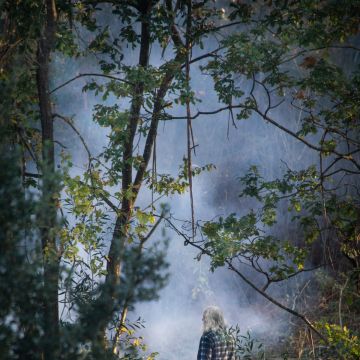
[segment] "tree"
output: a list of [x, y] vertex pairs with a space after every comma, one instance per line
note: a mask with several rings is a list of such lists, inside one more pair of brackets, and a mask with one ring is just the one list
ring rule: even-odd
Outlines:
[[[138, 300], [152, 298], [165, 281], [163, 253], [143, 247], [163, 220], [179, 231], [159, 199], [189, 189], [191, 204], [191, 234], [182, 234], [187, 242], [211, 257], [213, 269], [226, 265], [266, 298], [288, 311], [287, 307], [265, 292], [270, 284], [286, 280], [306, 270], [307, 246], [331, 227], [336, 235], [330, 239], [338, 244], [330, 246], [338, 258], [345, 256], [349, 262], [344, 271], [359, 274], [357, 177], [359, 170], [358, 147], [358, 71], [347, 75], [334, 59], [337, 53], [360, 51], [356, 45], [358, 3], [349, 0], [346, 7], [336, 1], [323, 2], [311, 1], [302, 2], [278, 1], [234, 2], [223, 8], [209, 1], [84, 1], [74, 2], [49, 0], [41, 2], [31, 1], [5, 2], [2, 11], [2, 41], [1, 45], [2, 87], [5, 98], [2, 125], [8, 134], [6, 142], [19, 149], [20, 157], [15, 159], [20, 170], [9, 172], [17, 185], [19, 176], [25, 188], [22, 198], [30, 194], [40, 194], [38, 217], [31, 235], [41, 239], [41, 251], [35, 246], [40, 263], [29, 263], [29, 268], [41, 269], [41, 306], [36, 310], [43, 322], [40, 327], [48, 336], [25, 329], [31, 339], [40, 338], [39, 348], [47, 360], [61, 355], [74, 359], [89, 344], [88, 357], [127, 357], [127, 340], [132, 340], [126, 321], [127, 308]], [[262, 205], [241, 218], [234, 215], [201, 225], [202, 242], [197, 242], [192, 190], [192, 177], [213, 167], [192, 168], [192, 153], [195, 148], [191, 125], [195, 119], [227, 111], [234, 122], [256, 115], [318, 153], [319, 165], [295, 171], [289, 168], [283, 180], [266, 181], [255, 166], [242, 178], [243, 188], [242, 195], [255, 197]], [[80, 79], [89, 79], [82, 90], [93, 93], [99, 103], [94, 106], [93, 121], [108, 130], [109, 142], [100, 154], [94, 154], [77, 127], [76, 120], [61, 112], [59, 92]], [[159, 122], [182, 120], [187, 121], [187, 154], [177, 176], [156, 172], [156, 139]], [[270, 229], [276, 222], [276, 211], [286, 200], [304, 231], [304, 243], [299, 246], [273, 236]], [[202, 61], [201, 73], [212, 77], [221, 107], [194, 112], [194, 105], [198, 103], [191, 81], [191, 68]], [[55, 143], [62, 144], [62, 139], [54, 139], [54, 120], [57, 127], [69, 126], [87, 153], [87, 167], [81, 175], [74, 175], [71, 158], [65, 149], [55, 152]], [[68, 57], [95, 63], [94, 70], [78, 74], [59, 84], [52, 86], [57, 69], [53, 66], [55, 57], [63, 59]], [[262, 289], [245, 277], [235, 262], [239, 259], [249, 264], [267, 280]], [[281, 107], [300, 115], [301, 127], [297, 132], [290, 122], [275, 118]], [[145, 187], [151, 192], [151, 203], [143, 208], [138, 207], [140, 191]], [[59, 317], [58, 300], [70, 315], [77, 315], [73, 322]], [[160, 64], [156, 67], [150, 48], [156, 46], [161, 54]], [[325, 336], [302, 314], [292, 311], [326, 340]], [[104, 232], [109, 223], [113, 227], [109, 246]], [[222, 38], [211, 50], [204, 51], [220, 34]], [[349, 199], [341, 193], [341, 188], [354, 195]], [[177, 107], [184, 110], [184, 116], [176, 115]], [[239, 84], [241, 78], [245, 79], [248, 89]], [[339, 181], [335, 188], [329, 188], [331, 181]], [[271, 264], [262, 265], [260, 259], [270, 260]], [[341, 175], [351, 181], [343, 185]], [[13, 218], [7, 215], [3, 217], [8, 223]], [[17, 233], [20, 242], [27, 238]], [[12, 345], [8, 345], [8, 354], [12, 354]], [[325, 256], [320, 264], [328, 262]]]
[[[280, 2], [264, 2], [265, 6], [260, 16], [256, 5], [239, 3], [231, 5], [234, 10], [229, 17], [235, 20], [240, 16], [247, 25], [246, 31], [231, 34], [221, 44], [226, 50], [203, 67], [213, 78], [215, 88], [224, 106], [218, 109], [197, 112], [194, 117], [238, 109], [237, 120], [246, 119], [255, 114], [295, 139], [318, 154], [318, 161], [310, 166], [296, 170], [289, 168], [282, 178], [267, 181], [261, 175], [257, 167], [253, 166], [241, 179], [242, 186], [241, 197], [249, 196], [257, 200], [259, 204], [245, 216], [239, 217], [232, 214], [215, 222], [206, 222], [201, 226], [202, 242], [193, 243], [202, 253], [211, 256], [212, 268], [226, 265], [257, 291], [275, 304], [303, 320], [326, 341], [306, 317], [272, 298], [266, 291], [271, 284], [291, 278], [304, 270], [316, 243], [320, 244], [319, 265], [331, 268], [337, 276], [343, 272], [354, 290], [359, 282], [358, 273], [359, 246], [358, 223], [359, 205], [358, 201], [359, 149], [359, 123], [357, 115], [359, 69], [355, 66], [345, 70], [338, 59], [345, 51], [347, 55], [360, 51], [357, 46], [359, 26], [358, 20], [352, 16], [358, 9], [358, 4], [350, 2], [340, 9], [338, 2]], [[276, 231], [272, 230], [277, 221], [279, 210], [284, 208], [289, 210], [303, 235], [299, 247], [292, 241], [275, 236]], [[247, 264], [264, 277], [264, 285], [256, 285], [246, 277], [238, 266], [238, 262]], [[350, 350], [345, 346], [346, 350], [339, 355], [355, 359], [358, 352], [358, 343]], [[241, 78], [248, 79], [250, 86], [248, 91], [240, 87]], [[281, 109], [288, 109], [290, 116], [284, 120], [279, 117]], [[300, 118], [300, 128], [296, 129], [292, 121], [292, 117]]]
[[[104, 258], [89, 259], [90, 266], [76, 255], [80, 244], [89, 252], [100, 247], [104, 238], [95, 238], [98, 233], [103, 233], [104, 215], [96, 201], [96, 195], [104, 196], [101, 191], [90, 194], [88, 185], [67, 175], [66, 159], [61, 173], [55, 170], [54, 130], [53, 125], [55, 115], [50, 97], [50, 54], [57, 47], [66, 46], [67, 37], [63, 42], [58, 40], [62, 33], [68, 34], [68, 29], [63, 27], [68, 18], [67, 11], [72, 11], [72, 5], [62, 2], [47, 1], [43, 3], [34, 2], [13, 4], [6, 2], [3, 10], [4, 24], [3, 66], [5, 70], [3, 88], [10, 90], [7, 97], [9, 104], [5, 109], [2, 120], [2, 127], [11, 135], [3, 140], [10, 143], [8, 148], [18, 149], [17, 143], [22, 151], [22, 158], [19, 165], [24, 186], [37, 188], [41, 197], [35, 230], [27, 234], [14, 233], [18, 243], [27, 242], [37, 235], [42, 239], [41, 254], [43, 266], [38, 265], [39, 249], [35, 239], [35, 260], [28, 254], [28, 268], [42, 273], [37, 287], [29, 291], [29, 295], [39, 293], [40, 303], [33, 315], [40, 314], [40, 319], [32, 319], [41, 329], [36, 333], [27, 334], [28, 328], [23, 330], [33, 342], [39, 342], [39, 346], [35, 348], [27, 344], [28, 353], [24, 355], [15, 354], [17, 340], [23, 336], [21, 330], [21, 316], [11, 310], [18, 300], [16, 296], [6, 309], [3, 319], [5, 323], [13, 317], [15, 323], [19, 315], [19, 324], [13, 329], [5, 327], [5, 331], [19, 332], [14, 337], [14, 343], [10, 340], [4, 353], [10, 356], [22, 356], [51, 359], [60, 357], [60, 347], [64, 356], [75, 356], [88, 340], [93, 344], [91, 349], [94, 356], [103, 356], [116, 350], [116, 341], [111, 352], [102, 339], [106, 327], [121, 305], [124, 313], [135, 299], [151, 299], [167, 278], [161, 271], [166, 267], [161, 250], [150, 247], [145, 255], [141, 253], [144, 243], [156, 228], [157, 224], [146, 235], [148, 219], [140, 214], [137, 236], [139, 244], [129, 247], [120, 254], [126, 258], [121, 293], [118, 284], [120, 280], [119, 266], [118, 235], [130, 224], [117, 225], [107, 261], [109, 265], [105, 283], [101, 284], [93, 278], [104, 274], [103, 264]], [[73, 282], [76, 290], [83, 288], [82, 298], [76, 298], [72, 293], [69, 308], [76, 307], [77, 321], [59, 325], [59, 285], [67, 292], [73, 290]], [[61, 178], [70, 197], [63, 203], [69, 205], [77, 220], [71, 229], [66, 220], [59, 222], [57, 212], [63, 213], [59, 199]], [[37, 94], [23, 87], [18, 65], [10, 62], [15, 59], [20, 59], [21, 75], [32, 84], [37, 84]], [[37, 173], [28, 172], [27, 158], [30, 155], [37, 169]], [[24, 268], [14, 269], [5, 261], [5, 269], [12, 270], [20, 277]], [[129, 202], [132, 196], [128, 193], [128, 198], [123, 197], [123, 206], [130, 211]], [[117, 334], [124, 331], [125, 320], [122, 314]], [[131, 178], [132, 166], [128, 163], [124, 175]], [[141, 62], [146, 65], [146, 48], [141, 55]], [[118, 208], [117, 223], [125, 221]], [[41, 125], [40, 138], [36, 136], [38, 123]], [[64, 120], [76, 131], [75, 127], [64, 117], [56, 115]], [[68, 270], [69, 276], [64, 283], [60, 282]], [[130, 158], [132, 151], [129, 143], [126, 147]], [[5, 233], [5, 240], [9, 240], [14, 235]], [[81, 270], [84, 264], [90, 270], [85, 273]], [[10, 170], [8, 176], [16, 177], [16, 172]], [[5, 222], [12, 221], [7, 214], [3, 217]], [[66, 266], [70, 258], [73, 262], [71, 268]], [[134, 108], [138, 107], [139, 98], [134, 101]], [[93, 191], [93, 174], [89, 171]], [[129, 180], [123, 180], [127, 190]], [[24, 55], [29, 57], [23, 65]], [[92, 276], [89, 289], [89, 272]], [[136, 89], [137, 94], [141, 94], [142, 89]], [[69, 334], [78, 334], [74, 339]], [[107, 204], [113, 204], [104, 197]], [[41, 179], [37, 183], [31, 179]], [[81, 274], [75, 272], [79, 267]], [[10, 50], [15, 53], [8, 55]], [[30, 32], [26, 25], [30, 25]]]

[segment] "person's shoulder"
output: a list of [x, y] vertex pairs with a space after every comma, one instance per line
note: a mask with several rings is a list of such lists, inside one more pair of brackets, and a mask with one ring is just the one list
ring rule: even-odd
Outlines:
[[210, 330], [204, 333], [204, 334], [207, 338], [218, 341], [220, 339], [224, 337], [223, 331], [219, 330]]
[[215, 333], [213, 330], [209, 330], [205, 332], [204, 332], [202, 336], [207, 337], [212, 337], [216, 334]]
[[212, 331], [214, 330], [210, 330], [205, 332], [204, 332], [202, 336], [204, 339], [208, 340], [213, 341], [215, 340], [217, 336], [216, 332]]

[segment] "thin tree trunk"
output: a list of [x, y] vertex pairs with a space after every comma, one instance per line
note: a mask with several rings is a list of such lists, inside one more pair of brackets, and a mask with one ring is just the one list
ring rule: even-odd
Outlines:
[[[105, 282], [107, 291], [109, 291], [111, 298], [115, 301], [116, 293], [116, 287], [120, 284], [121, 264], [122, 253], [125, 247], [128, 236], [129, 224], [133, 211], [133, 207], [138, 195], [150, 159], [153, 146], [156, 138], [158, 125], [164, 104], [164, 99], [171, 83], [174, 77], [176, 71], [181, 71], [181, 61], [185, 60], [184, 54], [179, 50], [174, 60], [165, 74], [155, 98], [152, 117], [148, 134], [146, 139], [141, 163], [133, 182], [133, 175], [132, 162], [134, 141], [139, 120], [143, 101], [144, 84], [140, 82], [135, 88], [135, 92], [131, 106], [127, 137], [124, 149], [123, 160], [124, 164], [122, 174], [122, 205], [117, 217], [108, 256], [107, 270], [107, 274]], [[139, 60], [139, 66], [146, 67], [148, 66], [150, 51], [150, 30], [148, 20], [148, 15], [151, 11], [151, 2], [145, 0], [141, 2], [140, 10], [142, 14], [140, 51]], [[104, 339], [107, 322], [104, 322], [100, 335]], [[122, 311], [126, 314], [126, 308]]]
[[[133, 183], [132, 182], [133, 173], [132, 168], [133, 144], [140, 117], [141, 108], [143, 100], [144, 84], [140, 81], [134, 88], [134, 94], [131, 105], [129, 121], [127, 129], [127, 138], [124, 146], [122, 178], [122, 199], [121, 208], [117, 217], [108, 254], [107, 271], [105, 282], [105, 291], [109, 292], [105, 295], [115, 301], [117, 287], [120, 283], [121, 261], [122, 255], [128, 235], [129, 226], [128, 226], [132, 213], [132, 208], [136, 197], [129, 196], [132, 190]], [[139, 66], [146, 68], [149, 62], [150, 46], [150, 25], [148, 22], [148, 15], [151, 11], [152, 1], [142, 1], [139, 8], [142, 16], [141, 25], [141, 38], [139, 60]], [[103, 324], [100, 325], [99, 340], [105, 346], [104, 340], [107, 323], [111, 319], [104, 319]]]
[[49, 70], [50, 54], [53, 47], [56, 27], [57, 14], [55, 0], [45, 0], [45, 22], [42, 31], [41, 37], [38, 42], [37, 57], [37, 71], [36, 75], [42, 134], [42, 171], [43, 175], [41, 204], [42, 208], [40, 216], [42, 245], [44, 262], [44, 302], [43, 306], [44, 326], [44, 346], [43, 355], [45, 360], [52, 360], [58, 358], [59, 354], [59, 330], [58, 297], [59, 264], [55, 233], [57, 210], [57, 197], [55, 181], [55, 164], [54, 153], [53, 120], [49, 90]]

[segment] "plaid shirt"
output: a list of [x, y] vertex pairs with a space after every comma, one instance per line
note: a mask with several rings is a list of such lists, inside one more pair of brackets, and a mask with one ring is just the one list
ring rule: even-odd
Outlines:
[[208, 331], [201, 336], [198, 353], [197, 360], [235, 360], [235, 345], [233, 340], [228, 338], [223, 332]]

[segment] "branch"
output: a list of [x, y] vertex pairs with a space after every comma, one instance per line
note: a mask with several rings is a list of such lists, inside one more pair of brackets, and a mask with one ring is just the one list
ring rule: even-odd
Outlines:
[[81, 141], [88, 155], [89, 161], [89, 163], [92, 157], [89, 149], [84, 139], [80, 133], [77, 129], [72, 122], [70, 118], [66, 117], [56, 113], [54, 113], [53, 116], [54, 118], [58, 118], [62, 120], [71, 127], [76, 134], [77, 134]]
[[[151, 155], [152, 149], [156, 135], [157, 135], [157, 129], [160, 118], [161, 111], [163, 110], [163, 100], [170, 85], [174, 77], [175, 72], [179, 68], [170, 67], [166, 73], [163, 79], [155, 99], [152, 117], [148, 134], [146, 140], [142, 157], [143, 159], [137, 172], [133, 186], [133, 190], [136, 195], [138, 193], [148, 165]], [[173, 62], [175, 65], [184, 56], [179, 50]]]
[[352, 45], [348, 45], [338, 46], [335, 45], [331, 46], [326, 46], [309, 49], [304, 50], [300, 51], [292, 56], [283, 60], [283, 61], [278, 64], [280, 65], [295, 59], [296, 58], [300, 56], [310, 52], [328, 49], [348, 49], [358, 51], [360, 51], [360, 48], [357, 47]]
[[101, 77], [110, 79], [126, 83], [126, 84], [133, 85], [132, 83], [124, 79], [118, 78], [112, 75], [109, 75], [97, 73], [82, 73], [84, 74], [80, 74], [72, 78], [60, 85], [56, 87], [49, 92], [49, 94], [51, 94], [64, 87], [70, 83], [82, 77], [86, 77], [90, 76]]
[[211, 28], [208, 32], [209, 32], [209, 33], [218, 31], [222, 29], [237, 25], [244, 24], [244, 21], [237, 21], [233, 22], [226, 24]]
[[38, 179], [42, 178], [42, 174], [34, 173], [26, 172], [25, 171], [24, 176]]
[[[230, 105], [211, 111], [199, 111], [190, 118], [195, 119], [202, 115], [213, 115], [221, 112], [226, 110], [237, 109], [247, 109], [253, 111], [258, 114], [262, 118], [281, 130], [285, 132], [304, 144], [310, 148], [319, 152], [323, 152], [323, 148], [315, 145], [309, 142], [292, 131], [271, 118], [267, 114], [267, 112], [263, 112], [256, 107], [250, 107], [240, 104], [238, 105]], [[360, 165], [352, 158], [352, 154], [360, 151], [359, 149], [350, 152], [345, 154], [339, 152], [335, 150], [331, 150], [331, 153], [336, 155], [343, 159], [347, 160], [351, 162], [360, 170]], [[169, 114], [168, 120], [174, 120], [179, 119], [186, 120], [188, 116], [170, 116]], [[271, 108], [277, 107], [281, 104], [279, 103]]]
[[[314, 326], [306, 316], [284, 305], [275, 299], [265, 292], [260, 289], [252, 282], [237, 269], [234, 266], [229, 260], [224, 260], [230, 270], [234, 272], [245, 282], [253, 289], [269, 301], [280, 308], [294, 316], [300, 319], [315, 333], [327, 344], [329, 344], [327, 340]], [[170, 219], [167, 218], [165, 219], [172, 228], [181, 236], [185, 239], [185, 243], [190, 245], [200, 250], [202, 254], [207, 254], [211, 259], [211, 253], [196, 243], [191, 241], [184, 233], [180, 232]]]
[[184, 44], [182, 40], [178, 30], [176, 27], [175, 23], [175, 19], [174, 12], [172, 6], [172, 0], [166, 0], [165, 2], [167, 10], [168, 10], [168, 14], [172, 22], [170, 28], [171, 37], [176, 48], [180, 51], [180, 49], [184, 47]]
[[262, 289], [262, 291], [265, 291], [271, 283], [281, 282], [282, 281], [287, 280], [300, 274], [300, 273], [313, 271], [318, 269], [324, 266], [324, 264], [321, 264], [315, 267], [299, 270], [291, 274], [286, 276], [286, 278], [270, 278], [266, 272], [261, 272], [269, 278], [268, 282]]
[[338, 168], [340, 169], [334, 170], [334, 171], [330, 173], [325, 175], [325, 170], [323, 173], [323, 178], [329, 177], [341, 172], [348, 173], [346, 174], [360, 175], [360, 171], [356, 171], [348, 169], [342, 168]]
[[34, 162], [36, 166], [37, 169], [39, 169], [39, 163], [40, 165], [39, 159], [38, 159], [36, 154], [30, 146], [26, 138], [24, 138], [23, 133], [24, 130], [22, 128], [18, 127], [16, 129], [20, 137], [21, 141], [28, 151], [30, 156]]
[[[221, 112], [227, 110], [239, 108], [243, 108], [245, 106], [237, 105], [227, 105], [229, 106], [222, 107], [218, 109], [211, 111], [199, 111], [194, 115], [190, 118], [193, 120], [202, 115], [213, 115]], [[168, 120], [186, 120], [187, 118], [187, 116], [169, 116]]]
[[[187, 133], [187, 170], [189, 182], [189, 190], [190, 200], [191, 216], [192, 234], [192, 238], [196, 237], [195, 236], [195, 230], [194, 209], [193, 190], [192, 169], [191, 171], [192, 161], [191, 152], [195, 145], [193, 136], [191, 118], [190, 99], [188, 95], [186, 99]], [[191, 45], [192, 17], [192, 0], [187, 0], [186, 32], [186, 49], [185, 72], [185, 76], [187, 85], [190, 89], [190, 65], [191, 51], [192, 43]]]
[[[212, 51], [199, 56], [194, 58], [189, 61], [189, 64], [192, 64], [199, 61], [209, 57], [216, 57], [217, 52], [218, 52], [226, 47], [224, 46], [222, 46]], [[185, 67], [185, 63], [182, 67], [183, 68]]]
[[[88, 168], [90, 172], [90, 175], [91, 175], [91, 168], [90, 163], [91, 165], [92, 156], [90, 151], [87, 145], [85, 140], [77, 129], [72, 122], [70, 118], [65, 117], [59, 114], [56, 113], [52, 115], [54, 118], [58, 118], [62, 120], [71, 127], [76, 134], [77, 134], [81, 141], [88, 155]], [[102, 191], [98, 193], [101, 199], [116, 213], [118, 213], [118, 208]], [[92, 190], [101, 190], [106, 191], [93, 185], [92, 176], [89, 176], [92, 184], [91, 185]], [[86, 184], [82, 182], [83, 185], [88, 185]]]
[[[117, 206], [113, 204], [113, 202], [108, 199], [101, 191], [99, 194], [99, 195], [102, 200], [116, 213], [118, 213], [119, 210]], [[94, 186], [93, 189], [95, 190]]]
[[141, 238], [141, 240], [140, 245], [142, 249], [142, 247], [147, 240], [152, 236], [156, 229], [163, 219], [164, 218], [161, 214], [159, 218], [149, 232], [146, 236]]
[[314, 332], [326, 343], [328, 343], [327, 339], [322, 335], [306, 317], [306, 316], [282, 304], [272, 297], [265, 292], [260, 289], [254, 284], [237, 269], [233, 266], [231, 262], [225, 261], [227, 264], [230, 270], [234, 272], [244, 281], [257, 292], [260, 294], [269, 301], [275, 305], [279, 307], [285, 311], [300, 319], [307, 324], [310, 329]]

